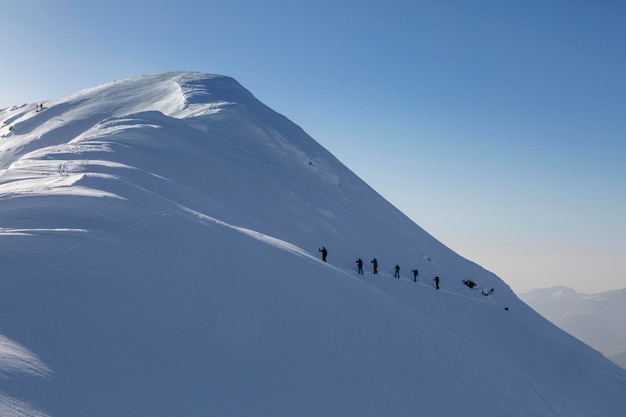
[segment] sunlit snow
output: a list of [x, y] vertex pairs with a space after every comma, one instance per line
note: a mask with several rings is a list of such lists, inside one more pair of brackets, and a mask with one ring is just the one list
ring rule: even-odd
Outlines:
[[[391, 205], [292, 122], [268, 108], [230, 77], [176, 71], [115, 81], [64, 98], [0, 109], [0, 335], [0, 415], [83, 416], [320, 416], [555, 417], [623, 417], [626, 406], [626, 373], [590, 348], [550, 324], [525, 305], [500, 278], [447, 248]], [[364, 259], [365, 275], [356, 274], [356, 258]], [[320, 247], [328, 248], [328, 262], [321, 262]], [[371, 259], [379, 260], [379, 274], [372, 274]], [[395, 264], [401, 265], [400, 280], [392, 277]], [[434, 289], [434, 276], [441, 277], [440, 290]], [[478, 285], [474, 289], [462, 284], [469, 279]], [[410, 270], [420, 271], [416, 283]]]

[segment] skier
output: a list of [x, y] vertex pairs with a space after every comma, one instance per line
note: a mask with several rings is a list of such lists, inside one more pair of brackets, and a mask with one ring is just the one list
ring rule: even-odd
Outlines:
[[437, 276], [436, 275], [434, 279], [433, 279], [435, 283], [436, 287], [436, 289], [439, 289], [439, 284], [440, 278]]
[[411, 271], [413, 274], [414, 278], [414, 282], [417, 282], [418, 270], [416, 269], [411, 269]]
[[356, 262], [358, 270], [358, 274], [363, 274], [363, 268], [362, 270], [363, 264], [363, 262], [361, 258], [358, 258]]
[[318, 251], [322, 253], [322, 259], [325, 263], [326, 262], [327, 254], [327, 250], [324, 246]]
[[371, 262], [373, 266], [373, 274], [377, 274], [378, 263], [376, 258], [374, 258]]
[[400, 276], [399, 272], [400, 268], [398, 264], [394, 267], [394, 277], [399, 279], [400, 277]]

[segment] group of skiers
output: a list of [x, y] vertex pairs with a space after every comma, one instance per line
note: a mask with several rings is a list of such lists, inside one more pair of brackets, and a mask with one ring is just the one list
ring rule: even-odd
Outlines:
[[[363, 260], [359, 257], [356, 261], [357, 270], [358, 274], [363, 275]], [[378, 274], [378, 260], [374, 257], [370, 262], [372, 265], [373, 274]], [[494, 293], [494, 288], [487, 289], [480, 287], [481, 295], [488, 296]], [[318, 250], [322, 255], [322, 259], [325, 263], [327, 260], [328, 251], [324, 246]], [[478, 287], [476, 283], [470, 280], [463, 280], [463, 283], [471, 289]], [[397, 263], [394, 268], [394, 277], [400, 280], [400, 267]], [[417, 269], [411, 269], [413, 276], [413, 281], [417, 283], [419, 272]], [[440, 281], [440, 277], [436, 276], [433, 279], [436, 290], [440, 289], [439, 285]], [[430, 261], [430, 258], [424, 258], [429, 261]], [[504, 309], [508, 311], [508, 306]]]
[[[356, 260], [357, 270], [358, 274], [363, 274], [363, 261], [360, 257]], [[376, 258], [374, 258], [369, 262], [372, 264], [373, 274], [378, 274], [378, 262]], [[328, 251], [324, 246], [318, 250], [322, 255], [322, 261], [326, 262]], [[400, 279], [400, 267], [397, 263], [394, 269], [394, 277]], [[417, 269], [410, 269], [413, 274], [413, 281], [417, 283], [417, 278], [419, 273]], [[439, 285], [440, 279], [437, 275], [433, 279], [436, 289], [439, 289]]]

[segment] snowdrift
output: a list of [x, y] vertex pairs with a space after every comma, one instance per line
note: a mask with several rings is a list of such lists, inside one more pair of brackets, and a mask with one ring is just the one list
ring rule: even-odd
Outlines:
[[[521, 302], [501, 279], [447, 248], [402, 214], [293, 123], [265, 106], [231, 78], [197, 73], [175, 72], [119, 80], [63, 99], [0, 109], [0, 255], [3, 267], [0, 294], [0, 414], [10, 416], [408, 416], [623, 416], [626, 406], [626, 373], [595, 351], [554, 327]], [[365, 260], [365, 275], [356, 274], [356, 258]], [[367, 268], [374, 257], [380, 262], [377, 276]], [[328, 262], [322, 262], [318, 250], [323, 245], [329, 249]], [[393, 265], [401, 265], [401, 279], [393, 278]], [[440, 290], [434, 288], [433, 277], [441, 277]], [[474, 289], [462, 284], [469, 279], [478, 284]], [[419, 269], [417, 283], [409, 269]]]

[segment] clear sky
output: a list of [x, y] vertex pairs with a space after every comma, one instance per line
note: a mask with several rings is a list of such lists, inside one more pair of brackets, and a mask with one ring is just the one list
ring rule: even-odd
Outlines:
[[354, 1], [338, 0], [298, 1], [248, 0], [210, 1], [118, 1], [96, 2], [52, 0], [0, 1], [3, 19], [0, 25], [0, 107], [64, 97], [79, 90], [121, 78], [173, 70], [191, 70], [232, 76], [264, 103], [294, 121], [414, 221], [457, 252], [499, 275], [517, 292], [560, 284], [591, 293], [626, 287], [626, 4], [619, 0], [487, 1]]

